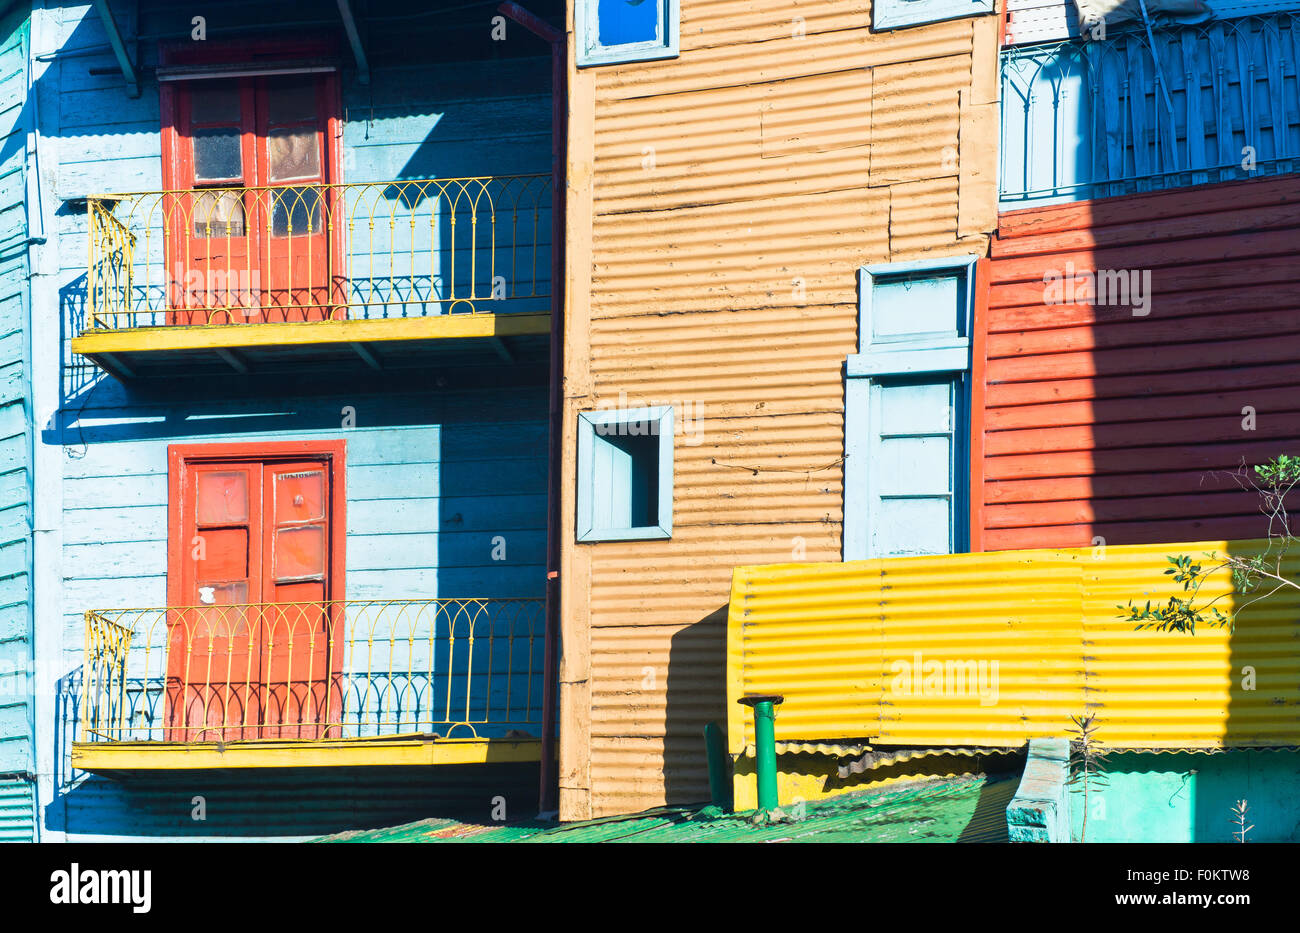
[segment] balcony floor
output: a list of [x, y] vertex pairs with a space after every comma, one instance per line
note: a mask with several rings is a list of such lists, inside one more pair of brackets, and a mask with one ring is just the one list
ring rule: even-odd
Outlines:
[[191, 770], [379, 766], [420, 766], [540, 761], [540, 738], [438, 738], [425, 734], [348, 739], [313, 740], [258, 740], [227, 743], [207, 742], [192, 743], [140, 741], [72, 743], [70, 760], [75, 768], [101, 774]]
[[72, 339], [71, 350], [88, 358], [119, 379], [129, 380], [179, 374], [296, 372], [309, 365], [335, 369], [344, 363], [377, 371], [446, 362], [471, 363], [481, 358], [509, 362], [541, 355], [550, 329], [550, 314], [545, 312], [502, 314], [458, 314], [388, 319], [192, 326], [166, 326], [90, 331]]

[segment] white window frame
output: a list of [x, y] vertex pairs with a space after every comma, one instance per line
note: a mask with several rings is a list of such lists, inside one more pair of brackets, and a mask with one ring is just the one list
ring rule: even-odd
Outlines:
[[875, 0], [872, 5], [873, 31], [883, 31], [978, 15], [994, 13], [994, 0]]
[[661, 11], [658, 36], [656, 40], [607, 46], [602, 45], [599, 40], [598, 0], [574, 0], [574, 24], [576, 41], [575, 60], [578, 68], [609, 64], [651, 61], [678, 57], [680, 44], [680, 0], [645, 0], [657, 4]]
[[[860, 560], [878, 556], [872, 553], [871, 534], [872, 466], [869, 456], [871, 433], [871, 388], [874, 381], [902, 376], [951, 374], [959, 383], [953, 434], [957, 467], [968, 461], [971, 348], [977, 255], [970, 254], [937, 259], [872, 265], [859, 268], [859, 354], [848, 356], [845, 368], [845, 449], [842, 560]], [[953, 335], [918, 335], [914, 338], [873, 343], [872, 300], [875, 278], [924, 273], [964, 273], [964, 306], [959, 313], [956, 331]], [[969, 545], [969, 501], [960, 477], [964, 475], [969, 486], [969, 470], [955, 472], [953, 492], [953, 550], [959, 552]]]

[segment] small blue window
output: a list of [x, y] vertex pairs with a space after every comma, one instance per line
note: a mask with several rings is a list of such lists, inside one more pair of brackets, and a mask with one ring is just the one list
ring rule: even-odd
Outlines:
[[575, 30], [578, 36], [577, 65], [582, 66], [613, 63], [646, 61], [677, 56], [679, 39], [678, 0], [575, 0]]
[[994, 0], [877, 0], [873, 4], [873, 29], [877, 31], [900, 28], [976, 15], [993, 13]]
[[578, 439], [577, 541], [654, 539], [671, 538], [673, 479], [673, 408], [660, 407], [579, 413]]

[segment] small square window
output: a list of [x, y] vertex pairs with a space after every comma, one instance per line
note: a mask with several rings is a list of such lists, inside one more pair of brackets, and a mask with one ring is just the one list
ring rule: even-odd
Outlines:
[[878, 31], [912, 26], [975, 15], [990, 14], [994, 9], [993, 0], [877, 0], [873, 5], [873, 30]]
[[577, 66], [646, 61], [678, 56], [679, 37], [678, 0], [575, 0], [575, 30], [578, 37]]
[[660, 407], [579, 413], [578, 440], [577, 541], [656, 539], [671, 538], [673, 475], [673, 408]]

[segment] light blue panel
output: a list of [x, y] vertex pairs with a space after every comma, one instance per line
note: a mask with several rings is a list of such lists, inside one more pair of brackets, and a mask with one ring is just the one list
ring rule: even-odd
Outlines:
[[654, 0], [595, 0], [598, 20], [598, 36], [600, 44], [605, 46], [654, 41], [659, 34], [663, 7]]
[[969, 16], [987, 14], [993, 11], [993, 0], [878, 0], [873, 5], [873, 28], [878, 31], [905, 27]]
[[873, 344], [943, 335], [955, 337], [960, 335], [964, 310], [964, 292], [961, 277], [956, 274], [947, 276], [916, 276], [876, 279], [873, 287], [871, 323]]
[[873, 556], [950, 553], [955, 543], [954, 437], [953, 426], [956, 422], [953, 379], [949, 378], [918, 382], [873, 381], [871, 404], [873, 430], [870, 454], [873, 481], [870, 507]]
[[1240, 749], [1212, 755], [1185, 753], [1152, 754], [1111, 752], [1106, 758], [1107, 786], [1090, 788], [1085, 834], [1083, 796], [1080, 784], [1072, 785], [1070, 806], [1074, 841], [1099, 842], [1204, 842], [1235, 843], [1233, 807], [1239, 799], [1247, 801], [1248, 842], [1300, 842], [1300, 753], [1293, 750], [1263, 751]]

